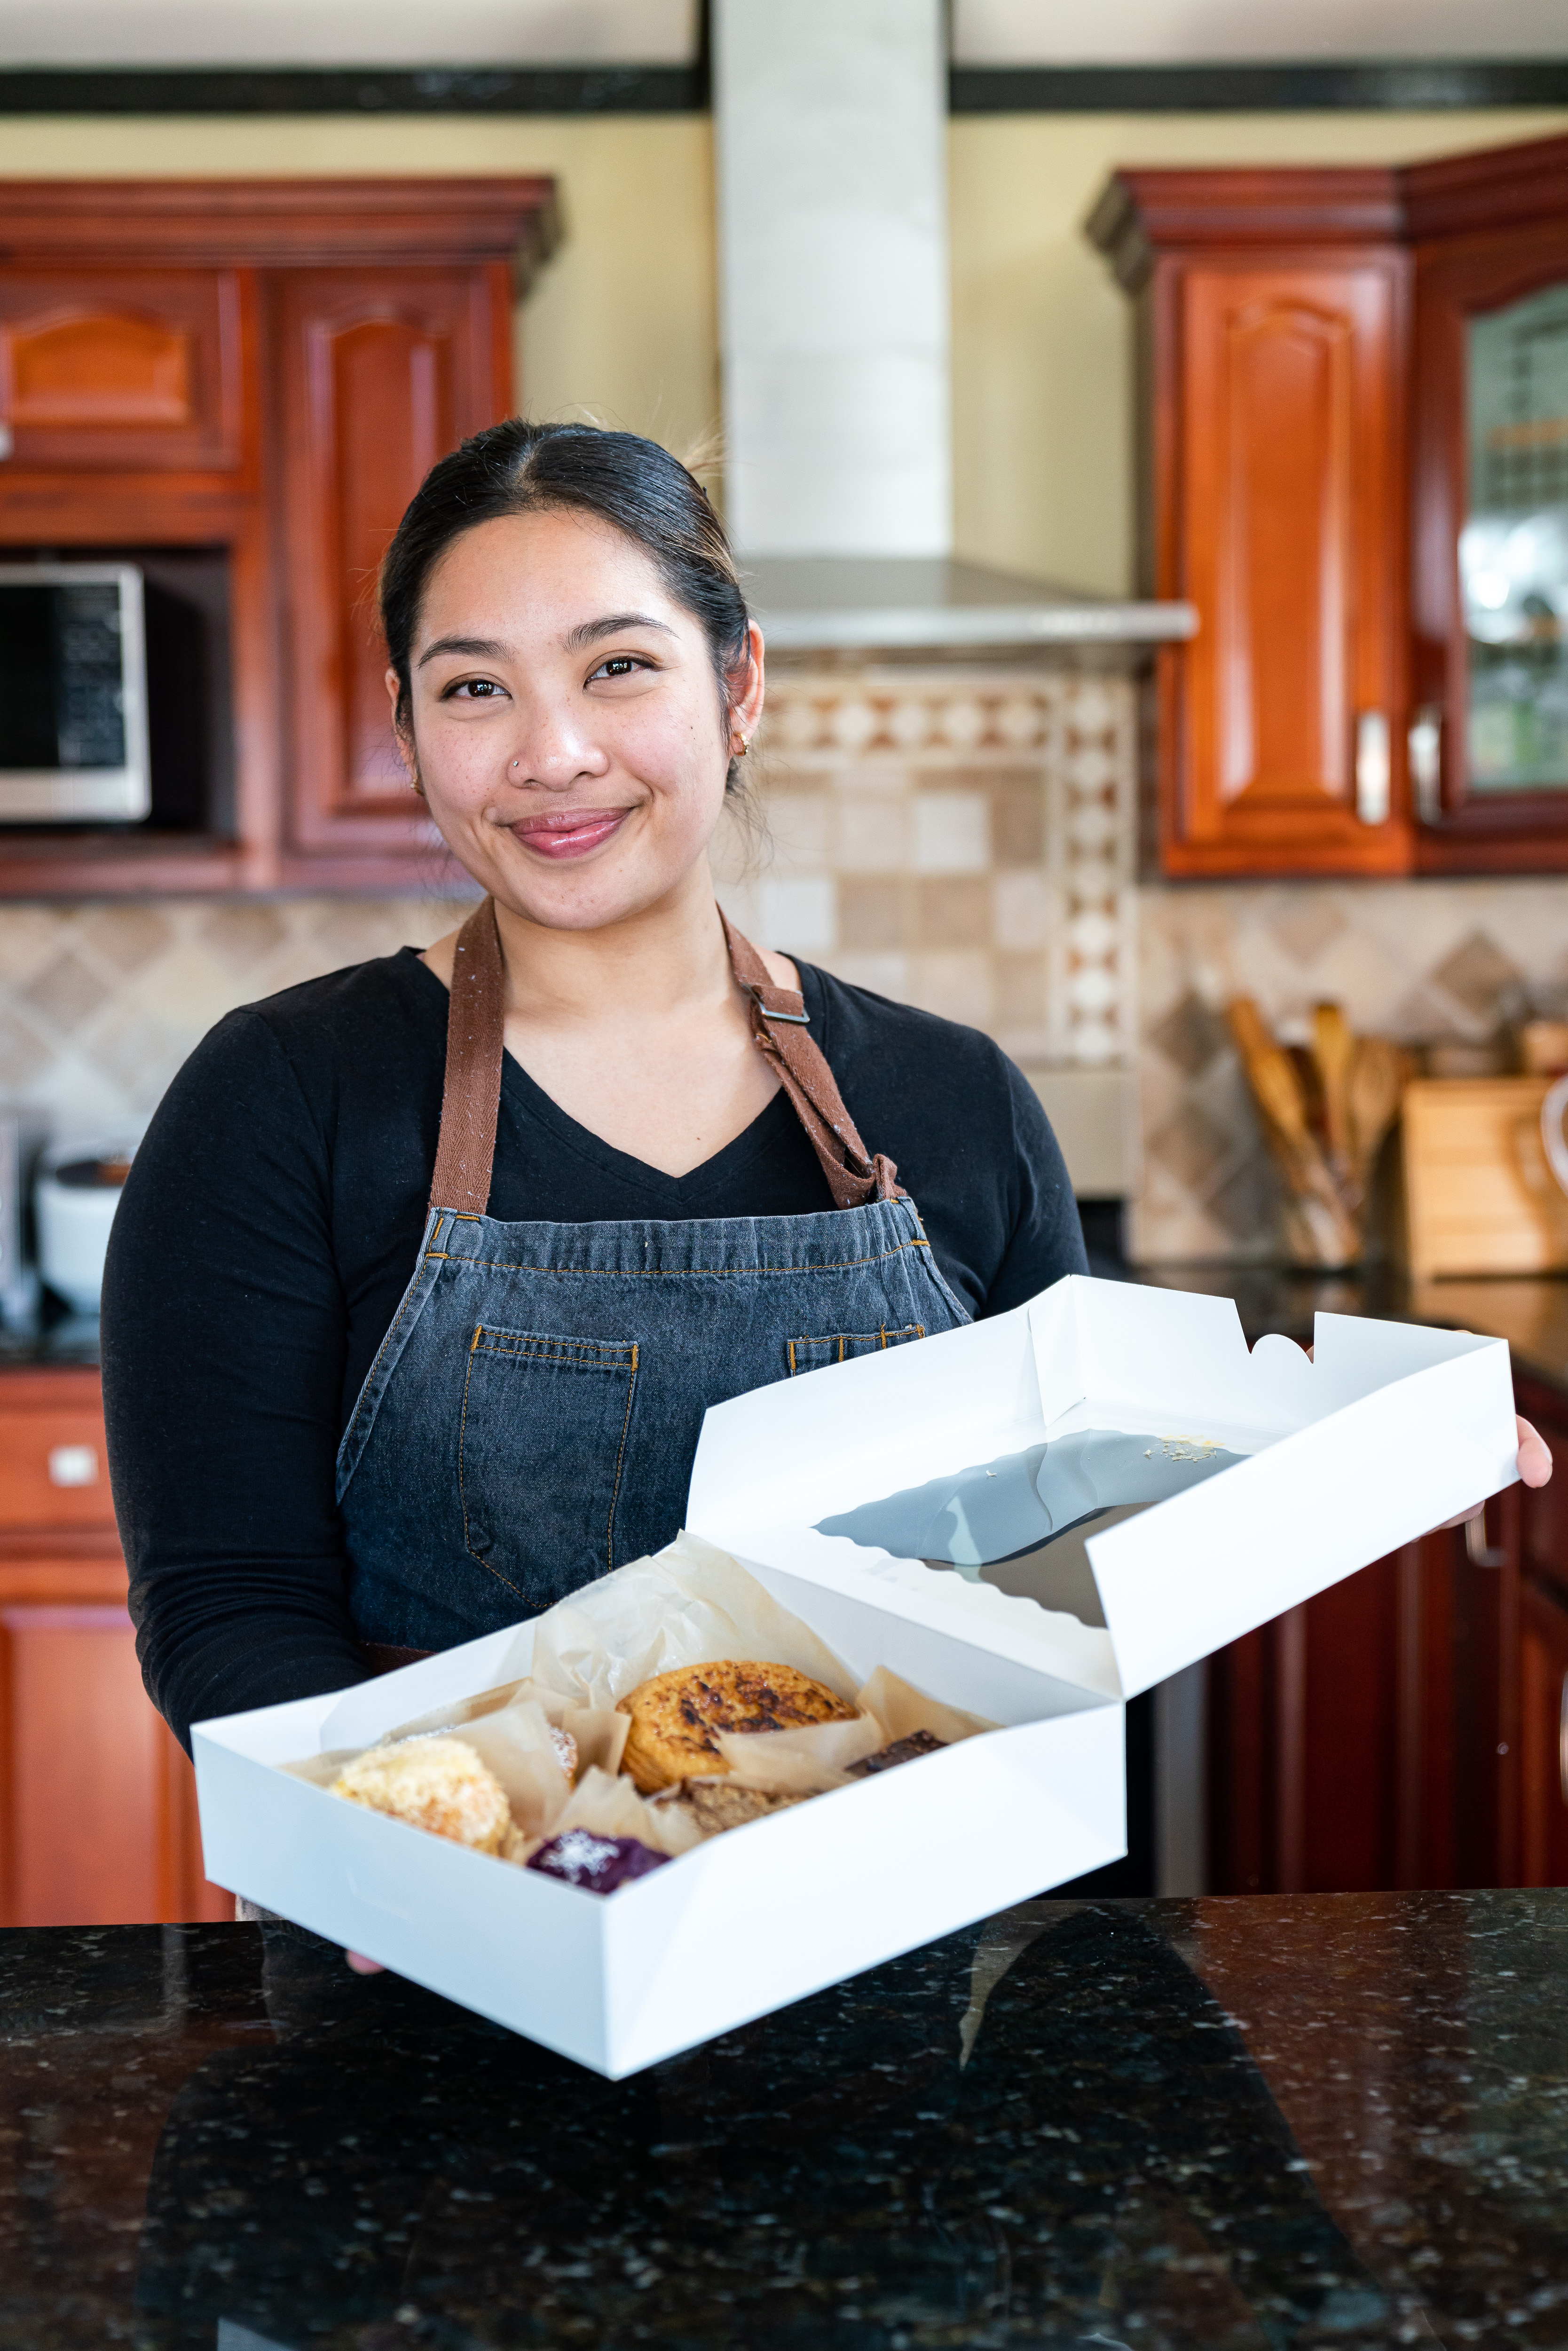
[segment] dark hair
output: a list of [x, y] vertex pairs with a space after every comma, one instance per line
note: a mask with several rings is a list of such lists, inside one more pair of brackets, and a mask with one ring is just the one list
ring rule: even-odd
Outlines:
[[[389, 654], [399, 682], [395, 717], [400, 729], [410, 724], [410, 654], [423, 600], [434, 568], [462, 532], [491, 520], [549, 509], [578, 511], [609, 523], [640, 545], [653, 561], [669, 593], [704, 629], [718, 684], [721, 724], [727, 731], [731, 677], [746, 658], [748, 616], [732, 552], [718, 517], [695, 475], [669, 452], [648, 438], [585, 423], [538, 423], [514, 417], [474, 435], [433, 467], [406, 509], [381, 566], [378, 599]], [[730, 760], [729, 784], [737, 781], [737, 762]]]

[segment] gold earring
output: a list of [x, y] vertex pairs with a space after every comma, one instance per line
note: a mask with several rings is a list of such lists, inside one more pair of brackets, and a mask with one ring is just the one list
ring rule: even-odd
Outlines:
[[744, 734], [740, 734], [738, 737], [738, 751], [735, 756], [744, 758], [747, 754], [749, 747], [749, 738]]

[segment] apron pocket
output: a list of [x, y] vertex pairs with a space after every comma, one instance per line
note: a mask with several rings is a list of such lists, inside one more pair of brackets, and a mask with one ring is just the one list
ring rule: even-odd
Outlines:
[[613, 1569], [615, 1513], [638, 1370], [638, 1344], [478, 1326], [469, 1344], [457, 1460], [465, 1546], [474, 1558], [524, 1599], [541, 1606]]
[[791, 1376], [835, 1363], [925, 1337], [925, 1325], [912, 1323], [897, 1328], [883, 1327], [870, 1332], [853, 1332], [821, 1337], [800, 1337], [787, 1342], [789, 1371]]

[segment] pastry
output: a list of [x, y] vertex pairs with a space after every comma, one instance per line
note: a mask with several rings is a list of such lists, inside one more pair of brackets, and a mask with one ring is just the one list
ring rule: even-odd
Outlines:
[[821, 1683], [788, 1666], [742, 1661], [722, 1661], [673, 1669], [644, 1682], [620, 1701], [618, 1710], [630, 1716], [632, 1725], [622, 1766], [643, 1794], [691, 1776], [726, 1773], [728, 1768], [714, 1743], [713, 1733], [772, 1731], [854, 1718], [855, 1710]]
[[497, 1854], [511, 1825], [510, 1807], [505, 1791], [472, 1747], [455, 1738], [426, 1737], [371, 1749], [347, 1766], [332, 1785], [331, 1792], [483, 1853]]
[[701, 1777], [683, 1782], [677, 1800], [689, 1811], [704, 1836], [721, 1833], [805, 1801], [801, 1794], [768, 1792], [737, 1784], [723, 1777]]
[[549, 1729], [551, 1746], [563, 1771], [570, 1781], [574, 1781], [579, 1762], [579, 1752], [576, 1740], [572, 1734], [560, 1726], [551, 1725]]
[[847, 1776], [858, 1778], [874, 1775], [891, 1768], [940, 1750], [947, 1743], [926, 1730], [918, 1730], [846, 1767]]
[[670, 1857], [632, 1837], [600, 1836], [581, 1828], [570, 1828], [543, 1843], [526, 1864], [526, 1867], [600, 1894], [607, 1894], [664, 1865]]

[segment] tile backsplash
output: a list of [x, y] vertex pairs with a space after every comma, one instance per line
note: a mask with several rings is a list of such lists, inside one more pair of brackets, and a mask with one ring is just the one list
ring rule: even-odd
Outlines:
[[1140, 891], [1139, 1092], [1144, 1168], [1132, 1218], [1132, 1247], [1151, 1259], [1266, 1259], [1277, 1249], [1278, 1185], [1221, 1015], [1232, 995], [1252, 995], [1286, 1042], [1304, 1042], [1315, 1002], [1339, 1001], [1355, 1028], [1412, 1044], [1490, 1038], [1521, 983], [1547, 988], [1568, 981], [1568, 880], [1148, 886]]
[[[1568, 880], [1137, 886], [1134, 877], [1137, 751], [1137, 688], [1116, 671], [1060, 663], [1030, 665], [850, 664], [782, 668], [750, 766], [757, 820], [727, 823], [716, 855], [723, 903], [745, 931], [878, 990], [988, 1029], [1024, 1065], [1068, 1072], [1136, 1070], [1141, 1134], [1130, 1240], [1146, 1259], [1266, 1259], [1278, 1248], [1276, 1185], [1222, 1020], [1228, 997], [1248, 992], [1287, 1033], [1301, 1033], [1319, 998], [1342, 1001], [1355, 1025], [1410, 1041], [1487, 1036], [1519, 983], [1568, 983]], [[465, 904], [435, 883], [422, 893], [381, 899], [175, 900], [0, 906], [0, 1102], [34, 1110], [62, 1135], [110, 1134], [142, 1122], [193, 1043], [227, 1009], [352, 961], [429, 940], [461, 919]]]
[[190, 899], [0, 906], [0, 1102], [34, 1110], [63, 1136], [109, 1134], [143, 1123], [173, 1074], [201, 1036], [228, 1010], [334, 968], [408, 944], [423, 946], [461, 919], [464, 907], [433, 896], [381, 900], [306, 897], [276, 900]]

